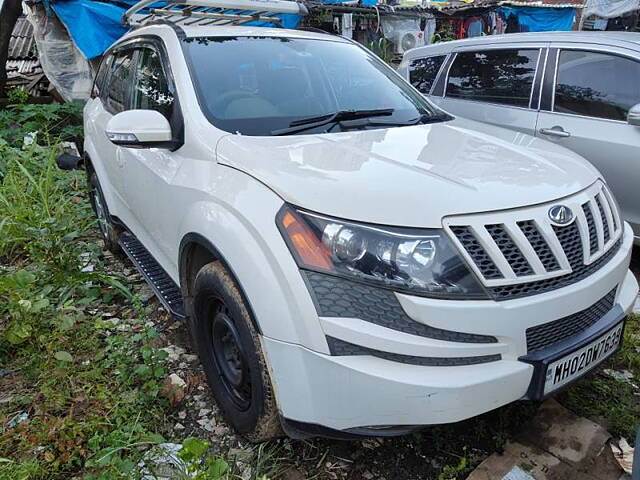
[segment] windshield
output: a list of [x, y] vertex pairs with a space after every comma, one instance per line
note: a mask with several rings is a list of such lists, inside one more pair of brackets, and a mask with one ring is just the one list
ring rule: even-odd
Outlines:
[[301, 134], [329, 132], [358, 129], [383, 128], [444, 120], [450, 118], [415, 92], [389, 67], [376, 57], [355, 45], [347, 42], [273, 37], [198, 37], [184, 39], [185, 49], [201, 107], [211, 123], [225, 131], [247, 135]]

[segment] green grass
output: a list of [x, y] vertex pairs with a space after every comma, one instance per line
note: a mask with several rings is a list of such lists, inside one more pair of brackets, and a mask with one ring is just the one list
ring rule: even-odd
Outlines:
[[611, 359], [606, 362], [603, 368], [621, 371], [628, 370], [633, 374], [634, 378], [631, 382], [626, 382], [615, 379], [603, 373], [603, 369], [599, 369], [595, 375], [590, 375], [577, 382], [559, 397], [561, 403], [579, 415], [584, 416], [605, 425], [613, 435], [625, 437], [630, 443], [634, 444], [636, 430], [640, 424], [640, 389], [638, 385], [640, 381], [640, 317], [636, 315], [628, 319], [625, 331], [623, 348]]
[[[75, 105], [14, 105], [0, 115], [0, 479], [67, 479], [79, 474], [88, 479], [135, 478], [137, 464], [147, 447], [165, 440], [157, 432], [169, 410], [168, 402], [160, 396], [161, 382], [166, 374], [164, 363], [166, 353], [151, 346], [159, 333], [145, 325], [146, 311], [118, 273], [110, 274], [100, 248], [94, 220], [87, 200], [84, 172], [62, 172], [54, 165], [60, 140], [77, 138], [80, 109]], [[213, 467], [219, 474], [222, 465], [204, 451], [198, 451], [199, 457], [190, 456], [185, 463], [195, 474]], [[127, 318], [131, 331], [120, 332], [102, 318], [101, 312], [115, 309], [122, 318]], [[24, 134], [38, 131], [34, 144], [23, 143]], [[95, 266], [93, 271], [83, 271], [88, 264]]]
[[[95, 236], [92, 216], [86, 200], [83, 173], [64, 173], [55, 167], [59, 140], [74, 134], [79, 111], [78, 106], [35, 106], [27, 105], [0, 112], [2, 179], [0, 187], [0, 364], [6, 372], [0, 379], [5, 395], [0, 408], [0, 457], [7, 459], [0, 464], [0, 478], [66, 478], [81, 470], [97, 478], [125, 477], [135, 464], [139, 446], [162, 441], [151, 427], [163, 417], [165, 406], [158, 395], [163, 374], [162, 353], [145, 346], [158, 332], [143, 327], [144, 311], [117, 276], [103, 273], [101, 255]], [[124, 303], [140, 324], [139, 332], [133, 335], [115, 334], [107, 336], [108, 325], [96, 313], [115, 300]], [[36, 143], [24, 145], [21, 139], [29, 131], [38, 131]], [[93, 272], [81, 271], [89, 263], [99, 266]], [[26, 420], [16, 425], [15, 418], [26, 413]]]

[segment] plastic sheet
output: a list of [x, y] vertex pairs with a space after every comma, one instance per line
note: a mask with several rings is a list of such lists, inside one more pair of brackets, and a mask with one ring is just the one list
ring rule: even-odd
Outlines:
[[399, 35], [408, 31], [420, 31], [420, 18], [415, 18], [396, 16], [386, 16], [382, 18], [382, 30], [385, 38], [390, 41], [395, 42]]
[[50, 82], [65, 101], [85, 100], [89, 98], [92, 86], [92, 75], [91, 66], [74, 44], [62, 23], [54, 16], [48, 16], [42, 5], [34, 5], [29, 7], [27, 16], [34, 29], [34, 37], [36, 42], [41, 65]]
[[602, 18], [613, 18], [618, 17], [630, 12], [640, 9], [640, 0], [586, 0], [581, 18], [587, 18], [592, 15], [595, 15]]

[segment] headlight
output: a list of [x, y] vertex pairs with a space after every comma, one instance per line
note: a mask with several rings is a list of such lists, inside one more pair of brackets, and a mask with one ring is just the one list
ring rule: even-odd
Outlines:
[[443, 231], [435, 229], [412, 229], [380, 226], [348, 222], [299, 210], [285, 205], [277, 216], [278, 226], [300, 268], [345, 277], [412, 294], [445, 298], [461, 298], [486, 299], [487, 295], [473, 274], [463, 262]]

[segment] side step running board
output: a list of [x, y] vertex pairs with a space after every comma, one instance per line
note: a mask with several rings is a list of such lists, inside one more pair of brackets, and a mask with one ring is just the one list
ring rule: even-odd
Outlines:
[[175, 319], [185, 319], [183, 300], [180, 289], [165, 271], [137, 238], [128, 232], [122, 232], [118, 238], [118, 243], [151, 287], [160, 301]]

